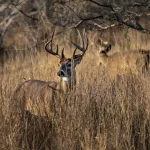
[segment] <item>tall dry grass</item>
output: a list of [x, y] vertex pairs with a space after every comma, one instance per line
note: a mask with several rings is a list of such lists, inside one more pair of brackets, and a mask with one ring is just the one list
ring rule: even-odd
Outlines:
[[[90, 32], [88, 36], [90, 40], [90, 45], [88, 51], [81, 64], [76, 68], [77, 74], [77, 85], [74, 90], [69, 94], [67, 98], [62, 101], [55, 99], [52, 105], [53, 109], [51, 117], [36, 116], [27, 111], [22, 120], [18, 119], [17, 109], [12, 107], [17, 103], [13, 98], [13, 94], [19, 84], [25, 80], [32, 79], [37, 79], [47, 81], [55, 80], [59, 82], [59, 78], [55, 75], [58, 69], [57, 66], [58, 61], [56, 57], [51, 56], [44, 51], [37, 51], [34, 49], [31, 51], [20, 52], [8, 58], [4, 63], [2, 69], [1, 81], [0, 122], [0, 149], [4, 150], [8, 149], [13, 150], [23, 149], [28, 150], [78, 150], [140, 150], [146, 150], [150, 149], [150, 106], [149, 102], [150, 100], [149, 83], [150, 79], [149, 74], [137, 76], [133, 74], [123, 75], [119, 75], [114, 79], [112, 80], [107, 72], [101, 67], [97, 65], [98, 59], [97, 53], [98, 45], [97, 41], [101, 34], [99, 33], [94, 33]], [[65, 44], [67, 56], [69, 57], [73, 48], [67, 43]], [[117, 46], [113, 50], [121, 49], [122, 43], [124, 40], [122, 37], [123, 41], [118, 41], [118, 44], [114, 39], [109, 41], [115, 42]], [[56, 39], [56, 43], [60, 41], [62, 47], [65, 40], [60, 34], [61, 41]], [[141, 37], [136, 35], [139, 33], [135, 33], [137, 38]], [[131, 44], [133, 48], [136, 45]], [[129, 34], [133, 36], [133, 34], [129, 32]], [[128, 48], [126, 44], [124, 48]], [[115, 36], [113, 37], [117, 38], [119, 37]]]

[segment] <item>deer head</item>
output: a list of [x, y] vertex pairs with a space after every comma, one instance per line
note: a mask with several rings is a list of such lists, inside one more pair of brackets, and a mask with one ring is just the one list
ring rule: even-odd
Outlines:
[[[58, 57], [60, 59], [59, 64], [59, 71], [57, 73], [58, 76], [64, 80], [69, 81], [71, 81], [72, 77], [75, 73], [75, 68], [77, 64], [81, 64], [79, 63], [81, 62], [86, 51], [88, 47], [88, 41], [87, 36], [85, 39], [83, 36], [78, 30], [78, 32], [82, 40], [83, 47], [82, 45], [82, 47], [71, 41], [69, 41], [71, 44], [75, 46], [75, 49], [71, 58], [66, 58], [65, 54], [64, 53], [64, 47], [62, 50], [61, 55], [59, 55], [59, 48], [57, 43], [57, 45], [56, 52], [53, 51], [53, 42], [52, 44], [53, 40], [54, 34], [55, 31], [53, 31], [52, 37], [50, 41], [45, 45], [45, 50], [49, 53], [53, 55]], [[77, 49], [81, 51], [83, 53], [81, 54], [76, 54]], [[47, 47], [50, 43], [50, 48], [47, 48]]]
[[99, 51], [100, 57], [102, 57], [105, 56], [103, 57], [107, 56], [107, 54], [111, 49], [111, 44], [107, 44], [109, 43], [106, 41], [101, 40], [99, 41], [100, 43], [100, 47]]

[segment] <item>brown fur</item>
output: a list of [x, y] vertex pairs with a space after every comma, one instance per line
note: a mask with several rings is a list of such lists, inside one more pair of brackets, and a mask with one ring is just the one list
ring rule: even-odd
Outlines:
[[52, 103], [53, 98], [54, 94], [56, 96], [58, 92], [57, 89], [57, 83], [55, 82], [47, 82], [36, 80], [28, 80], [30, 81], [26, 81], [20, 85], [17, 89], [14, 94], [15, 99], [16, 99], [20, 106], [19, 107], [23, 112], [26, 110], [30, 112], [35, 115], [45, 116], [49, 116], [51, 111], [50, 112], [50, 107]]
[[101, 50], [100, 53], [100, 61], [99, 59], [100, 64], [102, 64], [110, 74], [111, 77], [114, 77], [119, 74], [122, 74], [131, 72], [136, 74], [143, 73], [148, 70], [149, 62], [149, 57], [150, 51], [143, 50], [127, 51], [121, 52], [117, 52], [109, 56], [107, 53], [110, 50], [106, 50], [107, 48], [105, 50]]

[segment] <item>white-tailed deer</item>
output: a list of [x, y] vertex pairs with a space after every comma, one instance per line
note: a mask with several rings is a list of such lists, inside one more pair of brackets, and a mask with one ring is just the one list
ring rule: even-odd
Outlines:
[[131, 72], [135, 74], [144, 73], [148, 70], [149, 64], [150, 57], [149, 59], [149, 57], [150, 51], [146, 50], [136, 50], [132, 51], [117, 52], [109, 56], [107, 53], [111, 50], [111, 45], [106, 42], [101, 42], [101, 47], [99, 51], [100, 58], [99, 60], [99, 64], [103, 65], [110, 74], [111, 77], [116, 77], [116, 75], [121, 74], [127, 73]]
[[[51, 106], [55, 98], [55, 100], [58, 98], [63, 97], [73, 88], [76, 83], [76, 73], [75, 69], [76, 65], [80, 63], [88, 47], [88, 41], [87, 37], [83, 37], [83, 35], [78, 31], [83, 43], [83, 47], [81, 47], [73, 42], [71, 42], [76, 48], [73, 53], [73, 54], [72, 58], [66, 58], [64, 54], [64, 49], [63, 47], [61, 55], [58, 54], [58, 43], [57, 46], [56, 52], [53, 51], [53, 40], [54, 32], [53, 32], [51, 40], [45, 45], [45, 50], [52, 55], [56, 56], [60, 59], [59, 66], [60, 64], [59, 70], [56, 74], [60, 77], [60, 81], [59, 83], [55, 82], [52, 81], [48, 82], [37, 80], [29, 80], [22, 83], [17, 89], [14, 94], [14, 98], [18, 101], [19, 106], [16, 107], [19, 107], [23, 112], [27, 111], [33, 114], [34, 115], [45, 116], [49, 116], [49, 115], [51, 111]], [[82, 53], [77, 55], [76, 52], [78, 48]], [[50, 45], [50, 49], [49, 50], [48, 45]]]

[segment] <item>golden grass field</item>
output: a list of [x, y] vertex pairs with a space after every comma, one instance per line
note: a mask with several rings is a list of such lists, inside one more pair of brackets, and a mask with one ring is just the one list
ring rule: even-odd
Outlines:
[[[0, 150], [82, 150], [150, 150], [150, 78], [149, 73], [143, 75], [127, 74], [120, 74], [113, 79], [111, 78], [109, 73], [103, 67], [99, 65], [99, 59], [98, 52], [99, 46], [98, 39], [102, 37], [112, 43], [113, 47], [110, 54], [116, 51], [121, 51], [129, 49], [136, 49], [141, 48], [150, 50], [150, 46], [148, 42], [150, 38], [150, 35], [145, 35], [123, 27], [122, 29], [111, 29], [103, 33], [91, 31], [86, 33], [89, 39], [89, 48], [81, 64], [76, 68], [77, 74], [77, 84], [75, 90], [68, 96], [66, 100], [59, 103], [60, 101], [56, 99], [53, 105], [55, 108], [55, 112], [50, 112], [53, 116], [50, 118], [33, 115], [27, 112], [22, 128], [18, 126], [20, 120], [16, 121], [17, 111], [11, 112], [16, 102], [13, 98], [14, 92], [21, 82], [31, 79], [36, 79], [46, 81], [60, 81], [56, 74], [58, 70], [58, 59], [44, 51], [44, 44], [27, 51], [17, 51], [17, 50], [21, 49], [17, 44], [16, 52], [8, 52], [9, 55], [3, 54], [4, 61], [1, 72], [0, 117]], [[60, 43], [60, 49], [65, 46], [65, 53], [69, 58], [75, 48], [66, 42], [63, 34], [56, 38], [55, 43]], [[79, 43], [75, 34], [67, 33], [71, 39]], [[29, 37], [34, 39], [33, 34]], [[25, 43], [30, 41], [25, 39]], [[20, 137], [23, 141], [19, 141]], [[20, 149], [18, 145], [22, 145]]]

